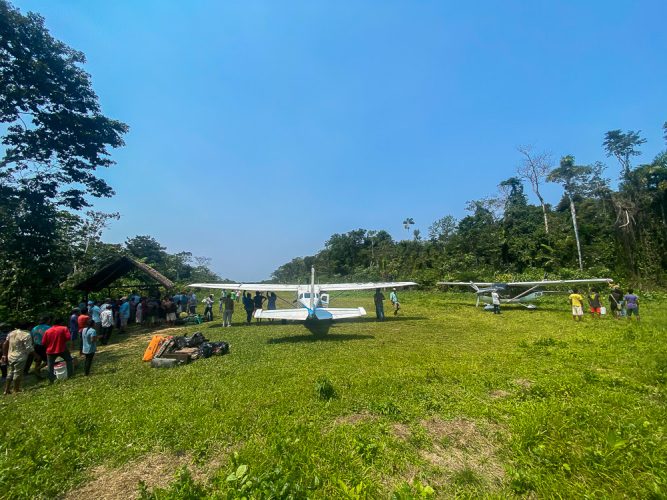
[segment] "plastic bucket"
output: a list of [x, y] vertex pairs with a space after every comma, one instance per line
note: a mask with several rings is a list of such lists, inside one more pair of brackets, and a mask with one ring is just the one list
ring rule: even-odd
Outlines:
[[54, 365], [54, 373], [56, 377], [56, 379], [60, 380], [64, 380], [67, 379], [67, 366], [65, 362], [59, 362]]
[[602, 315], [606, 315], [607, 312], [606, 307], [602, 306], [600, 309], [600, 314]]

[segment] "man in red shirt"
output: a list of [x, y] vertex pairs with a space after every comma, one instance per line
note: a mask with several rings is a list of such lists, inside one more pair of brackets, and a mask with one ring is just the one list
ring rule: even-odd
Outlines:
[[[83, 331], [87, 326], [90, 317], [86, 308], [81, 310], [81, 314], [79, 315], [77, 320], [78, 322], [78, 337], [80, 345], [79, 350], [79, 354], [82, 355], [83, 341], [81, 336]], [[73, 349], [75, 346], [73, 342]]]
[[45, 348], [47, 356], [48, 376], [51, 384], [55, 380], [54, 367], [55, 361], [58, 357], [62, 357], [65, 361], [67, 366], [67, 374], [69, 379], [73, 374], [72, 358], [67, 345], [71, 338], [68, 328], [64, 326], [62, 319], [56, 319], [53, 326], [44, 333], [42, 340], [42, 344]]

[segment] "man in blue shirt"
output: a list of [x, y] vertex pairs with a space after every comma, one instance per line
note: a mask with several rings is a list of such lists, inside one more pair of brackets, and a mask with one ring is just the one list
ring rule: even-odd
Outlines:
[[124, 333], [128, 323], [130, 316], [130, 305], [126, 297], [121, 298], [122, 303], [119, 309], [120, 323], [120, 333]]

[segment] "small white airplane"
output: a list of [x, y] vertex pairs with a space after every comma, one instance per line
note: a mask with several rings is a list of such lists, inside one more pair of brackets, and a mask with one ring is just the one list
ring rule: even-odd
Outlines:
[[399, 288], [416, 285], [416, 282], [383, 282], [315, 284], [315, 268], [311, 266], [311, 279], [310, 284], [279, 284], [227, 283], [198, 283], [190, 284], [189, 287], [211, 289], [236, 290], [255, 292], [296, 292], [296, 302], [301, 306], [296, 308], [268, 310], [264, 309], [257, 309], [254, 314], [254, 318], [267, 319], [276, 319], [294, 321], [302, 321], [311, 332], [319, 334], [326, 334], [333, 320], [365, 316], [366, 312], [363, 307], [343, 308], [328, 308], [330, 296], [328, 292], [335, 292], [392, 288]]
[[495, 291], [498, 293], [501, 304], [520, 304], [529, 309], [536, 309], [536, 306], [530, 303], [550, 292], [542, 289], [546, 286], [553, 285], [580, 284], [582, 285], [595, 283], [606, 284], [611, 284], [613, 280], [606, 278], [595, 278], [591, 279], [559, 280], [550, 280], [502, 283], [480, 282], [438, 282], [437, 284], [443, 286], [469, 286], [477, 293], [477, 298], [476, 307], [481, 302], [488, 305], [485, 308], [493, 309], [490, 306], [492, 302], [491, 292]]

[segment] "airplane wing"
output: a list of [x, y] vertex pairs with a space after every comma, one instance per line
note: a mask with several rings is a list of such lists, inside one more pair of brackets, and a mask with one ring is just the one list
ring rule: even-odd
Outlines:
[[518, 282], [506, 283], [506, 285], [511, 286], [530, 287], [534, 286], [547, 285], [570, 284], [582, 284], [605, 283], [611, 283], [614, 281], [612, 279], [604, 278], [593, 278], [591, 279], [584, 279], [562, 280], [547, 280], [528, 282]]
[[326, 292], [341, 291], [366, 290], [381, 288], [398, 288], [416, 285], [418, 284], [414, 282], [370, 282], [366, 283], [346, 283], [324, 284], [316, 284], [319, 289]]
[[282, 291], [297, 291], [300, 285], [292, 284], [263, 284], [241, 283], [194, 283], [187, 286], [195, 288], [231, 290], [254, 291], [264, 292], [269, 291], [279, 292]]
[[255, 311], [254, 316], [255, 318], [288, 320], [295, 321], [305, 321], [308, 317], [308, 310], [304, 308], [297, 308], [295, 309], [283, 309], [269, 310], [259, 309]]
[[613, 280], [606, 278], [594, 278], [592, 279], [558, 280], [527, 281], [523, 282], [496, 283], [490, 282], [438, 282], [437, 285], [463, 286], [484, 287], [491, 287], [501, 285], [519, 287], [526, 287], [526, 288], [543, 285], [574, 284], [608, 283], [614, 282]]
[[498, 283], [484, 282], [438, 282], [437, 285], [460, 286], [469, 286], [486, 287], [495, 285]]

